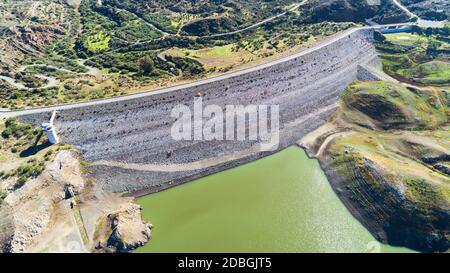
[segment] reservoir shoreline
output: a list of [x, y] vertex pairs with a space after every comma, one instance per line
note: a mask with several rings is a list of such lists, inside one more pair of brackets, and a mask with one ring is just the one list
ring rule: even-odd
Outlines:
[[223, 252], [378, 252], [411, 252], [407, 249], [392, 247], [378, 243], [369, 232], [345, 207], [328, 182], [316, 159], [310, 159], [304, 149], [297, 146], [292, 146], [265, 158], [222, 172], [218, 173], [157, 193], [138, 198], [136, 202], [143, 207], [142, 215], [145, 221], [153, 223], [152, 238], [144, 248], [138, 248], [136, 252]]
[[[312, 160], [316, 160], [327, 178], [328, 182], [336, 195], [346, 208], [351, 214], [356, 219], [379, 241], [383, 243], [388, 244], [387, 237], [386, 239], [385, 233], [373, 220], [372, 222], [370, 217], [364, 217], [363, 213], [363, 209], [357, 207], [351, 202], [351, 198], [347, 191], [343, 187], [342, 179], [338, 173], [326, 161], [323, 157], [315, 155], [311, 149], [300, 143], [297, 143], [298, 147], [304, 150], [307, 157]], [[389, 244], [395, 247], [403, 247], [401, 246]]]
[[388, 244], [397, 247], [403, 247], [398, 245], [394, 245], [387, 241], [386, 234], [375, 221], [373, 221], [371, 217], [363, 216], [364, 210], [355, 206], [352, 202], [349, 192], [344, 189], [344, 185], [342, 182], [342, 177], [322, 158], [310, 157], [308, 151], [305, 149], [306, 154], [312, 159], [317, 160], [319, 165], [321, 169], [325, 174], [330, 185], [333, 190], [343, 204], [352, 215], [379, 241], [385, 244]]

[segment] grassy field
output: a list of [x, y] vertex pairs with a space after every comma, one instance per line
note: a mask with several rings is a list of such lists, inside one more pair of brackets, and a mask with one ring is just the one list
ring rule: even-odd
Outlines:
[[[447, 99], [440, 91], [415, 94], [406, 88], [396, 84], [388, 82], [359, 82], [348, 87], [347, 91], [343, 94], [342, 99], [346, 106], [363, 113], [377, 122], [381, 128], [388, 129], [401, 127], [406, 128], [434, 129], [439, 127], [443, 124], [448, 121], [448, 114]], [[359, 124], [363, 124], [365, 120], [361, 120], [358, 114], [353, 116], [348, 116], [349, 119]]]
[[380, 53], [384, 68], [387, 73], [402, 80], [421, 85], [433, 85], [446, 86], [450, 85], [450, 43], [440, 36], [430, 34], [408, 33], [396, 33], [394, 34], [386, 34], [383, 41], [378, 41], [377, 46]]
[[182, 13], [173, 18], [172, 18], [171, 22], [172, 26], [179, 30], [180, 29], [185, 25], [201, 17], [199, 16], [201, 15], [194, 14]]
[[432, 84], [450, 83], [450, 63], [441, 61], [431, 61], [426, 63], [420, 64], [412, 68], [408, 69], [400, 69], [399, 73], [422, 83], [427, 84], [434, 85]]
[[187, 49], [173, 48], [165, 51], [164, 54], [174, 56], [194, 58], [204, 65], [208, 69], [215, 68], [219, 70], [236, 66], [241, 64], [247, 62], [252, 59], [253, 55], [249, 51], [245, 50], [237, 50], [235, 44], [230, 44], [222, 46], [218, 46], [196, 50]]
[[97, 52], [101, 51], [106, 50], [109, 48], [109, 43], [111, 39], [112, 38], [108, 35], [104, 33], [98, 33], [91, 36], [88, 36], [86, 41], [86, 45], [88, 49], [92, 52]]
[[385, 36], [387, 40], [388, 41], [394, 44], [400, 45], [403, 46], [412, 46], [423, 45], [427, 43], [427, 38], [423, 36], [417, 34], [407, 33], [393, 33], [391, 34], [386, 34]]

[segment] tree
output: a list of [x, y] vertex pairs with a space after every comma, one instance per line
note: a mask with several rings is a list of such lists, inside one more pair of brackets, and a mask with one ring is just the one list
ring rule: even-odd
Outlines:
[[377, 31], [374, 32], [374, 37], [375, 41], [382, 42], [384, 42], [386, 39], [384, 35]]
[[144, 56], [146, 57], [141, 58], [139, 62], [139, 66], [143, 74], [149, 74], [153, 71], [154, 67], [154, 62], [152, 58], [148, 56]]
[[427, 27], [429, 28], [426, 28], [425, 33], [426, 36], [431, 36], [433, 33], [433, 29], [431, 27]]

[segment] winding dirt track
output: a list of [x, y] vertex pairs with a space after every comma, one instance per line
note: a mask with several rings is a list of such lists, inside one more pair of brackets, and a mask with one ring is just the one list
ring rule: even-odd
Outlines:
[[164, 37], [169, 36], [179, 36], [193, 38], [210, 38], [221, 37], [241, 33], [246, 31], [257, 27], [272, 21], [287, 14], [289, 12], [295, 11], [297, 9], [301, 6], [306, 4], [310, 0], [303, 0], [302, 2], [297, 4], [289, 9], [281, 13], [265, 19], [259, 22], [253, 24], [249, 26], [238, 30], [222, 33], [200, 36], [196, 36], [176, 34], [169, 33], [159, 28], [153, 24], [142, 18], [136, 14], [127, 10], [119, 8], [114, 9], [128, 13], [139, 19], [152, 28], [160, 32]]
[[393, 0], [394, 4], [397, 6], [403, 11], [409, 15], [407, 16], [414, 17], [419, 17], [416, 14], [412, 13], [409, 9], [404, 6], [397, 0]]

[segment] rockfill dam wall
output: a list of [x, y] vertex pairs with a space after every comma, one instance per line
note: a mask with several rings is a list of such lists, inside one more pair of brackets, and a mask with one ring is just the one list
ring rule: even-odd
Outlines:
[[[369, 77], [365, 70], [361, 71], [360, 66], [372, 61], [377, 56], [372, 42], [373, 29], [358, 29], [332, 42], [308, 51], [303, 54], [298, 54], [259, 68], [242, 71], [190, 85], [171, 88], [171, 92], [156, 92], [143, 96], [104, 103], [88, 104], [60, 110], [55, 120], [55, 126], [62, 141], [73, 145], [81, 152], [85, 160], [93, 163], [88, 170], [96, 177], [98, 189], [115, 192], [130, 192], [136, 194], [155, 192], [199, 177], [217, 172], [267, 155], [272, 152], [262, 152], [252, 149], [256, 141], [174, 141], [171, 136], [171, 128], [175, 120], [170, 114], [175, 105], [183, 104], [192, 107], [195, 96], [200, 92], [203, 96], [203, 105], [215, 104], [224, 107], [228, 104], [237, 105], [279, 105], [280, 113], [280, 142], [279, 149], [292, 145], [299, 139], [324, 123], [326, 119], [337, 107], [336, 103], [343, 90], [360, 76]], [[22, 120], [37, 125], [48, 119], [52, 112], [42, 112], [20, 116]]]

